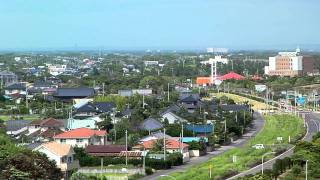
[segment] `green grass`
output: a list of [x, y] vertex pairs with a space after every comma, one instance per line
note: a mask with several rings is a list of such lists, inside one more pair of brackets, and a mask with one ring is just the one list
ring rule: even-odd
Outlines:
[[[29, 121], [40, 119], [40, 116], [36, 114], [32, 114], [34, 115], [19, 115], [20, 118], [18, 119], [22, 119], [23, 118], [25, 120], [31, 120]], [[12, 117], [12, 116], [8, 115], [0, 115], [0, 119], [5, 121], [10, 120], [14, 119]], [[17, 116], [13, 115], [15, 117]]]
[[[240, 172], [249, 169], [251, 164], [256, 163], [261, 161], [261, 157], [264, 153], [268, 152], [273, 151], [280, 145], [287, 148], [293, 146], [288, 143], [289, 134], [291, 138], [304, 135], [303, 121], [302, 119], [289, 115], [275, 115], [266, 117], [266, 122], [265, 126], [261, 132], [255, 137], [248, 142], [244, 147], [240, 148], [236, 148], [229, 151], [211, 159], [205, 163], [191, 167], [184, 172], [178, 172], [170, 174], [178, 179], [191, 179], [196, 180], [209, 179], [209, 170], [210, 164], [212, 167], [212, 177], [215, 179], [221, 178], [224, 175], [231, 171], [235, 171]], [[257, 150], [251, 147], [255, 144], [265, 144], [265, 149], [261, 150]], [[280, 136], [284, 138], [282, 144], [278, 144], [276, 138]], [[232, 162], [232, 158], [234, 155], [237, 156], [237, 162], [235, 163]]]

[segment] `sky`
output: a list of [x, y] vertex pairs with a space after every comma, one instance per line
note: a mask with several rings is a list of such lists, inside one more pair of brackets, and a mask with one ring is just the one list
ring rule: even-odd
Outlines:
[[27, 49], [48, 48], [74, 48], [81, 47], [111, 49], [184, 49], [215, 47], [222, 47], [240, 49], [286, 48], [292, 48], [298, 46], [320, 45], [320, 21], [319, 0], [206, 0], [70, 0], [0, 0], [0, 49], [16, 49], [23, 48]]

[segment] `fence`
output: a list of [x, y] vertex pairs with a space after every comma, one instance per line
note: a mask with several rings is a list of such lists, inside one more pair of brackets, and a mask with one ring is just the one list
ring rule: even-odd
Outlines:
[[104, 173], [113, 174], [127, 174], [131, 175], [138, 174], [144, 175], [145, 173], [143, 169], [144, 168], [137, 168], [129, 169], [125, 168], [119, 169], [109, 169], [105, 168], [101, 169], [97, 168], [80, 168], [78, 171], [78, 173], [89, 174], [106, 174]]

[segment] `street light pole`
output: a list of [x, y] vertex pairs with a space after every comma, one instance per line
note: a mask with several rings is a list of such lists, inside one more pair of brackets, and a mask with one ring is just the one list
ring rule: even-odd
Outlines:
[[275, 154], [275, 152], [268, 152], [262, 155], [262, 169], [261, 170], [263, 176], [264, 170], [264, 157], [267, 155], [271, 154]]
[[126, 137], [125, 139], [126, 143], [125, 141], [126, 145], [125, 143], [126, 147], [126, 167], [128, 164], [128, 152], [127, 154], [128, 149], [128, 145], [127, 138], [128, 132], [126, 129], [125, 133]]

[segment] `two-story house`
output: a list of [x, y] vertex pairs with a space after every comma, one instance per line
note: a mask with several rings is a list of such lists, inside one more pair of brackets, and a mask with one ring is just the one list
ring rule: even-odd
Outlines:
[[45, 154], [50, 160], [54, 160], [56, 163], [57, 167], [61, 169], [61, 170], [64, 174], [64, 178], [67, 179], [70, 177], [72, 171], [77, 169], [81, 166], [79, 166], [79, 161], [74, 159], [75, 153], [71, 145], [58, 143], [56, 142], [50, 142], [42, 144], [34, 149], [34, 151], [38, 151]]
[[89, 145], [103, 145], [107, 144], [107, 132], [104, 130], [94, 130], [87, 128], [77, 128], [79, 129], [75, 129], [68, 131], [64, 132], [53, 137], [55, 142], [61, 143], [68, 144], [74, 147], [76, 146], [79, 147], [83, 147], [83, 148]]

